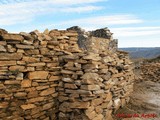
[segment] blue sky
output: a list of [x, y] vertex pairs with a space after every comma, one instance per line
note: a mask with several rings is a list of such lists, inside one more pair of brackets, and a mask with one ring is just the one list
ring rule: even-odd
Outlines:
[[114, 33], [113, 37], [119, 41], [119, 47], [160, 47], [160, 0], [0, 0], [0, 28], [3, 28], [10, 32], [19, 32], [23, 31], [28, 32], [32, 31], [36, 29], [40, 30], [41, 32], [48, 28], [49, 30], [54, 29], [65, 29], [72, 26], [77, 25], [87, 30], [94, 30], [94, 29], [107, 27]]

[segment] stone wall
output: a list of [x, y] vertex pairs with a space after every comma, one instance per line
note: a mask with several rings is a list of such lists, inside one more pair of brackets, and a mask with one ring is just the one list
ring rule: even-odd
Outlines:
[[[0, 90], [0, 119], [9, 120], [70, 120], [101, 120], [105, 119], [110, 120], [112, 119], [111, 114], [118, 109], [126, 104], [129, 100], [129, 96], [132, 91], [134, 77], [131, 66], [131, 63], [126, 52], [118, 51], [113, 51], [104, 46], [101, 49], [100, 45], [104, 43], [104, 45], [108, 46], [112, 38], [102, 38], [98, 38], [92, 35], [88, 38], [90, 42], [86, 43], [88, 51], [80, 49], [77, 43], [80, 34], [72, 30], [66, 30], [62, 31], [54, 30], [50, 31], [46, 30], [42, 33], [38, 32], [37, 30], [30, 33], [26, 33], [22, 32], [18, 34], [9, 33], [1, 28], [0, 33]], [[93, 44], [95, 40], [99, 47], [96, 48]]]

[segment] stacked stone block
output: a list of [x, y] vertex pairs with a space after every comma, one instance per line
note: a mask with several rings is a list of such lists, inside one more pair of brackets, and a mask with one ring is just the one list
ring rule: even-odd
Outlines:
[[[36, 30], [29, 33], [22, 32], [18, 34], [13, 34], [1, 29], [0, 32], [0, 105], [0, 119], [11, 120], [59, 120], [101, 120], [105, 119], [112, 120], [111, 114], [119, 108], [124, 106], [128, 102], [130, 93], [132, 90], [134, 77], [129, 59], [127, 54], [121, 51], [111, 51], [104, 46], [102, 50], [100, 46], [96, 48], [90, 45], [88, 51], [80, 49], [77, 43], [78, 39], [78, 33], [72, 30], [50, 30], [52, 31], [45, 30], [42, 34]], [[90, 41], [88, 44], [94, 43], [95, 40], [98, 45], [105, 43], [106, 47], [112, 40], [103, 38], [90, 37]]]

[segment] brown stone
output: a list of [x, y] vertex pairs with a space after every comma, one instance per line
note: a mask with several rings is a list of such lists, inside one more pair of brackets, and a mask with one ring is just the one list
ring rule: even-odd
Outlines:
[[63, 35], [67, 36], [71, 37], [72, 36], [76, 36], [74, 37], [78, 36], [78, 33], [76, 32], [67, 32]]
[[91, 111], [89, 112], [85, 112], [85, 113], [90, 120], [94, 120], [92, 119], [95, 118], [96, 114], [97, 115], [95, 111]]
[[0, 61], [0, 66], [7, 66], [16, 65], [16, 61]]
[[68, 70], [61, 70], [61, 73], [64, 74], [74, 74], [75, 72]]
[[29, 98], [33, 98], [38, 97], [38, 91], [36, 90], [32, 91], [30, 91], [27, 96]]
[[0, 53], [0, 60], [20, 60], [22, 58], [22, 54], [20, 53], [11, 53], [13, 54], [5, 53]]
[[25, 110], [31, 109], [36, 107], [36, 105], [32, 104], [27, 104], [25, 105], [21, 105], [21, 107], [24, 111]]
[[62, 102], [64, 103], [60, 104], [59, 109], [59, 111], [61, 111], [65, 113], [66, 112], [71, 112], [72, 111], [70, 107], [70, 103], [66, 102]]
[[105, 118], [106, 118], [110, 120], [114, 120], [112, 117], [112, 110], [107, 110], [105, 114]]
[[42, 109], [45, 110], [47, 110], [53, 107], [54, 103], [48, 103], [44, 105], [43, 105]]
[[11, 71], [16, 71], [14, 70], [20, 71], [24, 71], [25, 70], [25, 66], [20, 66], [16, 65], [18, 66], [13, 66], [9, 67], [10, 72]]
[[4, 46], [0, 45], [0, 52], [6, 52], [6, 48], [5, 50]]
[[77, 89], [78, 87], [74, 84], [65, 83], [64, 88], [73, 89]]
[[39, 54], [39, 50], [37, 49], [33, 49], [35, 50], [25, 50], [25, 53], [29, 55], [38, 55]]
[[5, 87], [4, 84], [0, 84], [0, 90], [3, 89], [7, 88]]
[[83, 90], [73, 90], [65, 89], [65, 93], [70, 93], [84, 95], [92, 95], [92, 92], [91, 91]]
[[48, 73], [47, 71], [36, 71], [34, 72], [29, 72], [28, 77], [30, 79], [47, 79]]
[[31, 63], [26, 66], [36, 67], [45, 66], [47, 64], [43, 62], [38, 62], [40, 63]]
[[77, 108], [82, 109], [86, 109], [90, 106], [90, 102], [78, 102], [74, 101], [76, 102], [70, 103], [70, 108]]
[[34, 49], [34, 46], [28, 45], [16, 44], [16, 47], [20, 49]]
[[43, 90], [40, 94], [40, 96], [45, 96], [55, 93], [55, 88], [49, 88], [45, 90]]
[[1, 108], [4, 109], [2, 108], [7, 108], [9, 103], [7, 102], [0, 102], [0, 108]]
[[36, 89], [39, 90], [43, 90], [49, 88], [49, 85], [45, 86], [37, 86]]
[[91, 105], [96, 106], [100, 105], [103, 101], [103, 99], [102, 98], [99, 98], [92, 100]]
[[61, 77], [59, 76], [51, 76], [49, 79], [49, 81], [56, 81], [61, 79]]
[[27, 57], [25, 55], [25, 58], [24, 56], [22, 60], [29, 63], [35, 62], [39, 62], [41, 60], [39, 58]]
[[[91, 120], [101, 120], [105, 117], [101, 114], [99, 114], [93, 119]], [[109, 119], [108, 118], [108, 120], [109, 120]]]
[[4, 83], [4, 84], [11, 85], [21, 84], [21, 81], [13, 80], [6, 80]]
[[31, 80], [22, 80], [21, 85], [23, 87], [31, 87]]
[[100, 90], [100, 86], [98, 85], [81, 85], [81, 89], [86, 90]]
[[18, 92], [13, 95], [16, 97], [24, 97], [28, 94], [25, 92]]
[[28, 103], [32, 103], [44, 101], [45, 98], [43, 97], [35, 97], [37, 98], [32, 98], [27, 100]]
[[2, 36], [4, 40], [5, 39], [6, 41], [10, 40], [8, 41], [19, 41], [20, 42], [24, 39], [21, 35], [17, 34], [5, 34]]

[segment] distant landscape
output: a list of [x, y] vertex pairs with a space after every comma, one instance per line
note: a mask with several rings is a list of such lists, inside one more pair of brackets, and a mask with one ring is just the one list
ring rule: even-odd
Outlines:
[[145, 48], [141, 47], [133, 47], [131, 48], [118, 48], [121, 50], [129, 52], [130, 57], [131, 59], [144, 58], [151, 59], [149, 58], [154, 58], [160, 56], [160, 47], [143, 47]]

